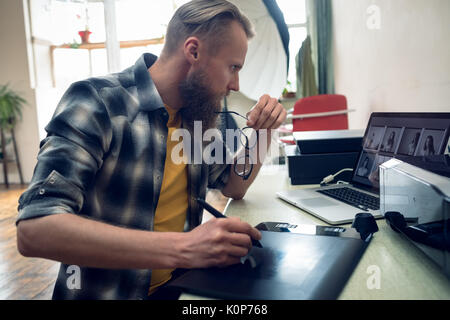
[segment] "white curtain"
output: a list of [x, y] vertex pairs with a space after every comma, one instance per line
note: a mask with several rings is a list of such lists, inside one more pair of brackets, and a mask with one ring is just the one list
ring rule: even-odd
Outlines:
[[270, 15], [262, 0], [229, 0], [234, 4], [251, 20], [256, 34], [249, 43], [248, 51], [243, 69], [239, 72], [240, 78], [240, 90], [244, 95], [253, 100], [258, 100], [260, 96], [266, 93], [274, 97], [280, 97], [283, 89], [286, 85], [287, 73], [287, 58], [280, 35], [275, 22]]

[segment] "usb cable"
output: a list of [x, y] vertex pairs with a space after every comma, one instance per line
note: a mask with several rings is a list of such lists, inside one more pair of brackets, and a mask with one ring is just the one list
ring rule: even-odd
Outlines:
[[348, 171], [353, 171], [353, 169], [351, 168], [347, 168], [343, 169], [334, 174], [326, 176], [320, 183], [320, 185], [325, 185], [333, 181], [335, 177], [343, 172]]

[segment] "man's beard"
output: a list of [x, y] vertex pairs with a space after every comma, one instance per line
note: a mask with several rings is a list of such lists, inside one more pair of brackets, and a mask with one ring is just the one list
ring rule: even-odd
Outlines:
[[189, 130], [193, 132], [194, 125], [194, 121], [201, 121], [202, 125], [202, 132], [204, 132], [208, 129], [216, 127], [219, 125], [218, 116], [217, 112], [221, 110], [221, 106], [220, 103], [225, 94], [217, 94], [212, 92], [208, 85], [208, 80], [207, 76], [203, 70], [198, 70], [189, 75], [188, 77], [179, 84], [179, 90], [183, 105], [179, 111], [183, 120], [187, 125]]

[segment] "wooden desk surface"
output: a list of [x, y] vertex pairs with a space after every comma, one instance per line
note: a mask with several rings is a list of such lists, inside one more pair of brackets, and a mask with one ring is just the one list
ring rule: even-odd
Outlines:
[[[437, 265], [413, 244], [405, 239], [402, 235], [394, 232], [386, 223], [383, 218], [376, 221], [380, 230], [375, 235], [363, 256], [340, 295], [338, 299], [450, 299], [450, 282]], [[305, 188], [305, 186], [290, 186], [286, 166], [278, 167], [264, 167], [248, 191], [244, 199], [238, 201], [230, 200], [225, 211], [226, 216], [236, 216], [253, 225], [266, 221], [273, 221], [288, 222], [292, 224], [304, 224], [327, 225], [326, 223], [276, 197], [276, 192], [285, 189], [292, 189]], [[183, 293], [180, 299], [203, 299], [205, 298]], [[350, 227], [349, 223], [342, 227]], [[380, 275], [377, 282], [376, 275]], [[375, 287], [379, 282], [379, 288]]]

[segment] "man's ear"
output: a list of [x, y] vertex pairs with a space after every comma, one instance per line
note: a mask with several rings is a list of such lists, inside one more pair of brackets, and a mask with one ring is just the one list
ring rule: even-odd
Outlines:
[[189, 61], [190, 64], [196, 64], [199, 58], [199, 52], [200, 42], [198, 38], [196, 37], [188, 37], [184, 43], [184, 48], [183, 46], [185, 58]]

